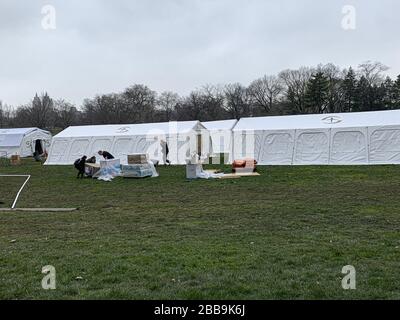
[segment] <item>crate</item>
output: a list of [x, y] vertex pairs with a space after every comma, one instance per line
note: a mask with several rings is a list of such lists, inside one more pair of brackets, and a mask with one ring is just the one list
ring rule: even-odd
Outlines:
[[146, 164], [148, 162], [148, 158], [147, 154], [131, 154], [133, 155], [128, 155], [128, 164]]
[[148, 163], [144, 164], [121, 165], [122, 174], [122, 177], [127, 178], [142, 178], [149, 177], [153, 176], [153, 171], [151, 165]]
[[16, 166], [16, 165], [20, 165], [21, 163], [21, 159], [19, 155], [12, 155], [10, 160], [10, 164]]
[[85, 172], [86, 176], [91, 177], [93, 177], [100, 169], [100, 164], [85, 163]]

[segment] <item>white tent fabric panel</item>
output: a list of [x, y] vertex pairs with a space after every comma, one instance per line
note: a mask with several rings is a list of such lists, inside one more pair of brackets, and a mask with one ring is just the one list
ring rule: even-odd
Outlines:
[[210, 134], [209, 153], [214, 155], [216, 154], [223, 153], [228, 154], [228, 158], [226, 159], [227, 163], [231, 163], [233, 160], [233, 133], [232, 131], [238, 121], [235, 118], [230, 120], [214, 121], [207, 122], [203, 122], [203, 124], [208, 130]]
[[21, 144], [24, 137], [24, 135], [20, 134], [0, 134], [0, 147], [4, 147], [2, 148], [9, 147], [19, 147]]
[[54, 139], [52, 143], [50, 152], [47, 161], [49, 163], [68, 163], [68, 161], [66, 158], [67, 156], [68, 158], [70, 141], [66, 139]]
[[233, 132], [233, 159], [253, 158], [257, 158], [256, 154], [260, 152], [261, 141], [262, 137], [262, 132], [247, 131], [245, 132]]
[[[133, 141], [131, 140], [136, 140], [137, 137], [135, 135], [134, 139], [133, 139], [129, 137], [116, 137], [114, 142], [114, 146], [112, 149], [112, 153], [116, 158], [121, 160], [121, 163], [123, 163], [125, 158], [126, 159], [127, 159], [127, 155], [129, 155], [132, 148], [131, 145]], [[100, 149], [103, 150], [103, 149], [104, 148]]]
[[8, 158], [12, 156], [12, 155], [16, 155], [20, 154], [20, 148], [18, 147], [0, 147], [0, 157], [6, 157]]
[[72, 141], [69, 153], [68, 162], [73, 162], [78, 158], [82, 157], [86, 152], [88, 148], [90, 143], [90, 139], [88, 138], [83, 138], [81, 139], [77, 139]]
[[400, 164], [400, 126], [392, 126], [390, 127], [383, 127], [371, 128], [369, 129], [370, 133], [370, 163], [377, 164]]
[[228, 130], [229, 131], [214, 131], [210, 132], [211, 143], [210, 146], [212, 150], [213, 153], [231, 153], [232, 151], [232, 131]]
[[35, 131], [40, 129], [36, 128], [12, 128], [10, 129], [0, 129], [0, 147], [20, 147], [25, 136]]
[[202, 122], [202, 123], [205, 127], [207, 129], [210, 131], [227, 131], [232, 130], [235, 126], [239, 120], [233, 119], [229, 120], [224, 120], [216, 121]]
[[331, 150], [330, 163], [339, 165], [342, 164], [368, 164], [368, 132], [367, 128], [349, 128], [347, 129], [332, 129], [331, 134]]
[[295, 130], [289, 131], [269, 131], [262, 133], [258, 133], [257, 136], [260, 137], [260, 143], [257, 143], [257, 137], [256, 140], [256, 157], [255, 157], [259, 164], [280, 165], [288, 165], [292, 164], [293, 158], [294, 141]]
[[329, 135], [330, 133], [328, 129], [323, 130], [296, 130], [296, 136], [295, 151], [294, 160], [293, 164], [302, 165], [307, 165], [311, 164], [320, 165], [325, 165], [329, 164]]
[[91, 156], [97, 156], [99, 150], [110, 150], [112, 149], [113, 141], [115, 139], [108, 137], [94, 137], [89, 150], [88, 153]]

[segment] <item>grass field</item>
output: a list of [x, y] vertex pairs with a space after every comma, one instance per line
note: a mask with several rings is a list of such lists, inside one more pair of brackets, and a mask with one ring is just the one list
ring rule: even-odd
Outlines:
[[[186, 181], [184, 167], [160, 168], [160, 178], [140, 180], [126, 180], [119, 178], [109, 183], [89, 179], [76, 180], [74, 167], [44, 167], [27, 159], [20, 167], [0, 167], [0, 174], [31, 174], [32, 178], [20, 198], [18, 207], [80, 207], [79, 211], [70, 213], [0, 212], [0, 299], [317, 299], [400, 299], [400, 166], [355, 167], [260, 167], [261, 176], [230, 180]], [[22, 178], [0, 178], [0, 206], [10, 206]], [[344, 291], [341, 286], [342, 266], [354, 265], [357, 271], [357, 290]], [[48, 291], [41, 289], [42, 269], [46, 264], [56, 267], [57, 289]]]

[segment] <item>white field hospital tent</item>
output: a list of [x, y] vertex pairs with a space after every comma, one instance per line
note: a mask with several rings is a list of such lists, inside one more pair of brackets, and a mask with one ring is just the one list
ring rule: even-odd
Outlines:
[[238, 121], [236, 120], [223, 120], [219, 121], [201, 122], [206, 128], [209, 132], [210, 136], [210, 155], [214, 155], [219, 153], [223, 153], [228, 154], [228, 158], [224, 162], [231, 163], [233, 159], [233, 129]]
[[254, 158], [262, 165], [355, 165], [378, 164], [400, 164], [400, 110], [387, 111], [331, 114], [283, 116], [252, 118], [242, 118], [234, 128], [234, 153], [235, 159], [250, 157]]
[[36, 128], [24, 128], [2, 129], [0, 127], [0, 157], [10, 157], [13, 155], [18, 155], [21, 157], [28, 157], [32, 156], [35, 151], [39, 152], [41, 154], [47, 150], [50, 146], [52, 136], [50, 132]]
[[155, 160], [159, 160], [163, 164], [163, 157], [161, 149], [161, 142], [165, 140], [168, 144], [169, 153], [168, 158], [172, 164], [186, 164], [186, 160], [190, 158], [193, 153], [200, 152], [203, 154], [208, 150], [208, 143], [209, 139], [208, 132], [202, 124], [198, 121], [188, 121], [186, 122], [173, 122], [124, 125], [103, 125], [81, 126], [69, 127], [54, 137], [51, 146], [48, 158], [45, 164], [50, 165], [66, 165], [73, 164], [75, 160], [85, 155], [89, 158], [96, 155], [97, 160], [103, 159], [98, 155], [98, 151], [103, 150], [110, 152], [114, 157], [120, 159], [122, 164], [127, 164], [127, 155], [140, 153], [144, 154], [148, 154], [150, 159]]

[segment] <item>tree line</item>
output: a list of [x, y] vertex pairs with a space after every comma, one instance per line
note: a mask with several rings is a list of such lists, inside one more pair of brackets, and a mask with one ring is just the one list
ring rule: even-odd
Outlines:
[[319, 113], [353, 112], [400, 109], [400, 74], [395, 80], [386, 75], [387, 67], [381, 63], [367, 61], [354, 68], [342, 69], [332, 63], [315, 67], [304, 67], [294, 70], [284, 70], [277, 75], [267, 76], [254, 80], [248, 87], [238, 83], [222, 85], [206, 85], [183, 96], [171, 91], [158, 93], [141, 84], [132, 85], [120, 93], [100, 94], [91, 99], [86, 99], [79, 108], [63, 99], [53, 99], [46, 93], [36, 95], [30, 103], [14, 108], [0, 102], [0, 127], [38, 127], [56, 131], [72, 125], [120, 124], [194, 120], [209, 121], [271, 115], [285, 115]]

